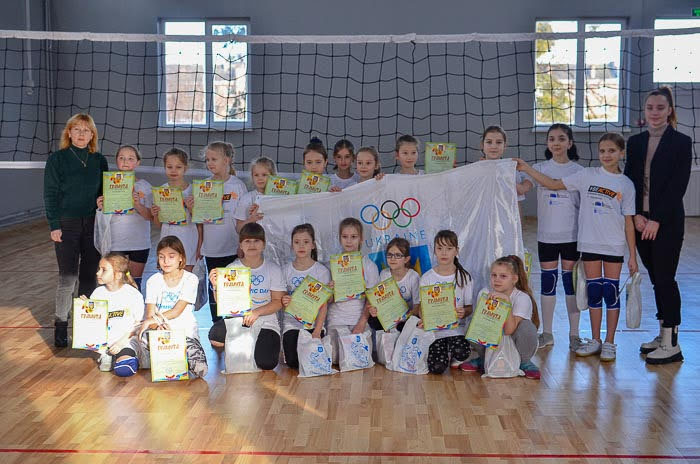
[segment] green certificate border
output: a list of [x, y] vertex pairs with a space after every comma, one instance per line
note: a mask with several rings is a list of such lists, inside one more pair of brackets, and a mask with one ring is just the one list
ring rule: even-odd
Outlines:
[[[243, 317], [252, 310], [252, 298], [250, 294], [251, 284], [251, 269], [244, 266], [237, 266], [233, 267], [217, 268], [217, 287], [216, 291], [217, 303], [217, 315], [223, 317]], [[234, 311], [224, 308], [225, 304], [221, 302], [223, 301], [221, 290], [224, 286], [224, 280], [229, 280], [225, 275], [230, 275], [233, 270], [236, 274], [233, 281], [236, 285], [241, 287], [240, 293], [247, 295], [247, 299], [240, 301], [240, 308], [247, 306], [247, 309], [241, 309]]]
[[[94, 299], [83, 300], [80, 298], [73, 298], [73, 316], [72, 320], [73, 324], [73, 335], [71, 348], [92, 351], [97, 351], [108, 346], [108, 301], [104, 300], [92, 300]], [[82, 314], [82, 309], [84, 305], [88, 305], [92, 304], [94, 309], [89, 312], [93, 313], [96, 309], [102, 316], [104, 323], [104, 332], [101, 334], [94, 334], [98, 342], [94, 344], [86, 344], [76, 345], [76, 340], [81, 339], [75, 336], [78, 331], [77, 321], [83, 319]], [[105, 340], [101, 343], [99, 342]]]
[[[306, 170], [303, 170], [300, 177], [297, 193], [300, 194], [307, 194], [327, 192], [329, 190], [331, 183], [330, 177], [324, 175], [316, 174]], [[312, 180], [315, 176], [318, 178], [313, 186], [311, 184]]]
[[[158, 215], [158, 219], [162, 224], [177, 225], [187, 225], [187, 216], [184, 204], [184, 199], [182, 189], [174, 187], [160, 187], [152, 187], [153, 203], [161, 208], [161, 210]], [[171, 190], [179, 196], [180, 202], [174, 201], [164, 209], [160, 199], [160, 192], [164, 190]], [[174, 213], [176, 209], [178, 216], [182, 217], [183, 219], [179, 221], [168, 221], [165, 215], [169, 212]]]
[[264, 195], [293, 195], [297, 192], [299, 183], [298, 181], [279, 176], [268, 176], [267, 182], [265, 188]]
[[305, 329], [311, 329], [313, 328], [320, 309], [330, 298], [333, 294], [333, 290], [321, 282], [309, 275], [307, 275], [302, 281], [292, 294], [290, 304], [285, 308], [285, 312], [289, 314], [299, 322], [303, 324]]
[[[161, 382], [185, 380], [189, 380], [189, 368], [186, 353], [186, 337], [183, 330], [151, 330], [148, 332], [149, 342], [149, 347], [151, 370], [151, 382]], [[154, 353], [157, 351], [161, 338], [167, 336], [167, 340], [171, 340], [173, 332], [178, 334], [183, 345], [183, 349], [181, 350], [182, 358], [173, 361], [182, 362], [184, 366], [184, 371], [173, 375], [172, 376], [166, 375], [158, 377], [158, 368], [154, 369], [153, 366], [157, 366], [158, 362], [154, 362]]]
[[[454, 168], [456, 161], [456, 144], [448, 142], [427, 142], [425, 145], [425, 171], [427, 174], [434, 173], [443, 172]], [[434, 148], [436, 151], [441, 144], [443, 147], [443, 153], [433, 152]], [[433, 159], [434, 156], [439, 156], [439, 159]]]
[[495, 348], [500, 344], [503, 334], [503, 327], [509, 314], [512, 310], [512, 305], [504, 300], [495, 297], [496, 306], [493, 301], [489, 301], [488, 292], [482, 290], [479, 295], [475, 309], [468, 329], [465, 338], [470, 341], [489, 348]]
[[[362, 260], [363, 256], [361, 252], [340, 253], [331, 255], [329, 263], [332, 277], [334, 282], [334, 298], [335, 302], [340, 302], [349, 300], [362, 298], [366, 290], [366, 283], [364, 279], [364, 272]], [[358, 271], [348, 273], [339, 271], [342, 269], [355, 265]], [[361, 273], [358, 280], [357, 272]]]
[[[106, 171], [102, 173], [103, 179], [103, 206], [102, 210], [103, 214], [134, 214], [135, 210], [133, 196], [135, 184], [135, 175], [133, 171]], [[112, 187], [116, 185], [120, 185], [123, 187]], [[128, 199], [125, 197], [128, 190]], [[114, 194], [118, 194], [115, 199]]]
[[[203, 179], [192, 180], [192, 186], [194, 202], [192, 214], [192, 222], [206, 224], [222, 224], [224, 217], [223, 199], [224, 189], [224, 184], [223, 180]], [[217, 197], [219, 202], [214, 202]], [[207, 187], [207, 183], [212, 184]]]
[[[423, 318], [424, 330], [429, 331], [455, 329], [459, 324], [459, 320], [456, 310], [455, 284], [451, 283], [441, 283], [420, 287], [421, 311]], [[438, 313], [434, 316], [426, 317], [426, 303], [430, 298], [434, 298], [439, 286], [439, 295], [447, 293], [448, 300], [438, 304]], [[446, 322], [453, 318], [447, 316], [447, 307], [451, 304], [454, 314], [454, 322]], [[428, 315], [432, 312], [428, 310]], [[444, 310], [445, 314], [441, 314]]]
[[366, 290], [366, 296], [371, 305], [377, 308], [377, 316], [385, 331], [388, 331], [407, 319], [407, 316], [411, 309], [401, 295], [398, 285], [392, 276], [373, 287]]

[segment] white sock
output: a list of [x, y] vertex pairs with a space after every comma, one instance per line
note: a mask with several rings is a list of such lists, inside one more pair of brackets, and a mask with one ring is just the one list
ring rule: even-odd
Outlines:
[[556, 305], [556, 295], [547, 296], [549, 295], [541, 295], [541, 304], [542, 322], [543, 332], [547, 333], [552, 334], [553, 317], [554, 313], [554, 309]]
[[570, 329], [569, 334], [571, 336], [579, 336], [579, 330], [580, 312], [577, 306], [576, 295], [566, 295], [566, 300], [567, 312], [569, 320]]

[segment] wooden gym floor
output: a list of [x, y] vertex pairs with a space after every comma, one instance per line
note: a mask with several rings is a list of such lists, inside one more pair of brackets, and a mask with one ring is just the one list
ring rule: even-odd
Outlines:
[[[335, 463], [398, 462], [436, 463], [467, 462], [500, 463], [569, 462], [573, 463], [700, 462], [700, 308], [700, 218], [687, 219], [686, 240], [678, 274], [683, 300], [684, 320], [680, 337], [686, 362], [648, 368], [638, 353], [639, 343], [653, 337], [657, 328], [652, 309], [653, 295], [647, 278], [643, 282], [644, 315], [641, 329], [626, 330], [622, 313], [616, 362], [604, 364], [596, 358], [577, 359], [568, 352], [568, 325], [562, 297], [559, 301], [554, 322], [556, 345], [539, 351], [534, 360], [542, 367], [542, 380], [483, 380], [477, 375], [453, 371], [440, 376], [409, 376], [388, 371], [381, 367], [327, 377], [298, 380], [296, 372], [280, 365], [274, 372], [222, 376], [222, 360], [205, 341], [210, 371], [205, 380], [153, 385], [146, 370], [126, 380], [98, 371], [92, 354], [70, 349], [57, 350], [52, 346], [53, 300], [58, 267], [44, 220], [0, 230], [0, 463], [80, 462], [93, 463], [197, 462], [202, 463]], [[534, 219], [526, 220], [526, 246], [536, 250]], [[201, 311], [198, 315], [203, 341], [209, 324], [208, 315]], [[582, 336], [590, 336], [588, 315], [582, 315]], [[538, 268], [533, 269], [533, 288], [539, 289]], [[152, 258], [146, 272], [155, 271]]]

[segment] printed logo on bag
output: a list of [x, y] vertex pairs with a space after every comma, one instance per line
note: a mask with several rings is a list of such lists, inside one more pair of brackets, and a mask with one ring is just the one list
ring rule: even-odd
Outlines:
[[421, 210], [421, 206], [418, 200], [409, 196], [403, 200], [400, 204], [392, 199], [385, 200], [379, 208], [374, 204], [365, 204], [360, 211], [360, 219], [365, 223], [372, 226], [377, 230], [382, 231], [388, 229], [392, 224], [400, 228], [406, 228], [410, 226], [414, 218], [418, 216]]

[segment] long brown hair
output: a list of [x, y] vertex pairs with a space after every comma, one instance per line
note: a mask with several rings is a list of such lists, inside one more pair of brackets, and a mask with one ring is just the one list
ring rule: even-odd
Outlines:
[[294, 227], [291, 234], [292, 240], [296, 234], [301, 233], [307, 233], [311, 237], [314, 248], [311, 251], [310, 256], [314, 261], [318, 261], [317, 245], [316, 247], [315, 233], [314, 229], [312, 225], [308, 223], [303, 223], [305, 224], [300, 224]]
[[139, 291], [139, 288], [128, 270], [129, 262], [129, 258], [121, 253], [115, 252], [111, 252], [101, 258], [109, 262], [112, 267], [114, 272], [118, 272], [122, 273], [121, 283], [130, 285]]
[[668, 117], [667, 121], [675, 130], [677, 127], [677, 114], [675, 109], [674, 100], [670, 87], [666, 86], [662, 86], [648, 93], [645, 98], [645, 105], [648, 98], [652, 96], [660, 95], [666, 98], [668, 104], [671, 109], [671, 112]]
[[94, 120], [89, 114], [83, 113], [79, 113], [74, 115], [67, 121], [62, 133], [59, 146], [60, 149], [65, 149], [70, 147], [71, 143], [70, 136], [69, 134], [73, 127], [79, 123], [82, 122], [88, 126], [92, 133], [92, 137], [87, 147], [89, 153], [95, 153], [98, 149], [98, 132]]
[[540, 323], [537, 304], [529, 285], [524, 263], [517, 255], [509, 255], [500, 258], [495, 261], [492, 266], [499, 265], [504, 265], [509, 266], [511, 270], [518, 278], [515, 287], [529, 296], [533, 306], [532, 319], [533, 324], [538, 328]]
[[347, 227], [354, 227], [358, 232], [360, 239], [359, 245], [357, 251], [360, 251], [362, 247], [363, 235], [363, 228], [361, 222], [357, 219], [353, 217], [349, 217], [342, 220], [339, 225], [339, 238], [342, 233], [343, 229]]
[[[455, 232], [448, 230], [441, 230], [436, 235], [434, 239], [434, 245], [443, 244], [451, 246], [458, 249], [458, 238]], [[458, 256], [455, 256], [453, 262], [456, 267], [455, 276], [455, 282], [458, 287], [464, 287], [471, 278], [469, 272], [463, 267], [459, 261]]]
[[[170, 248], [176, 252], [181, 256], [181, 261], [178, 267], [180, 269], [184, 269], [186, 265], [187, 259], [186, 252], [184, 246], [178, 237], [171, 235], [164, 237], [158, 242], [157, 247], [157, 253], [166, 248]], [[160, 271], [160, 265], [157, 259], [157, 267]]]

